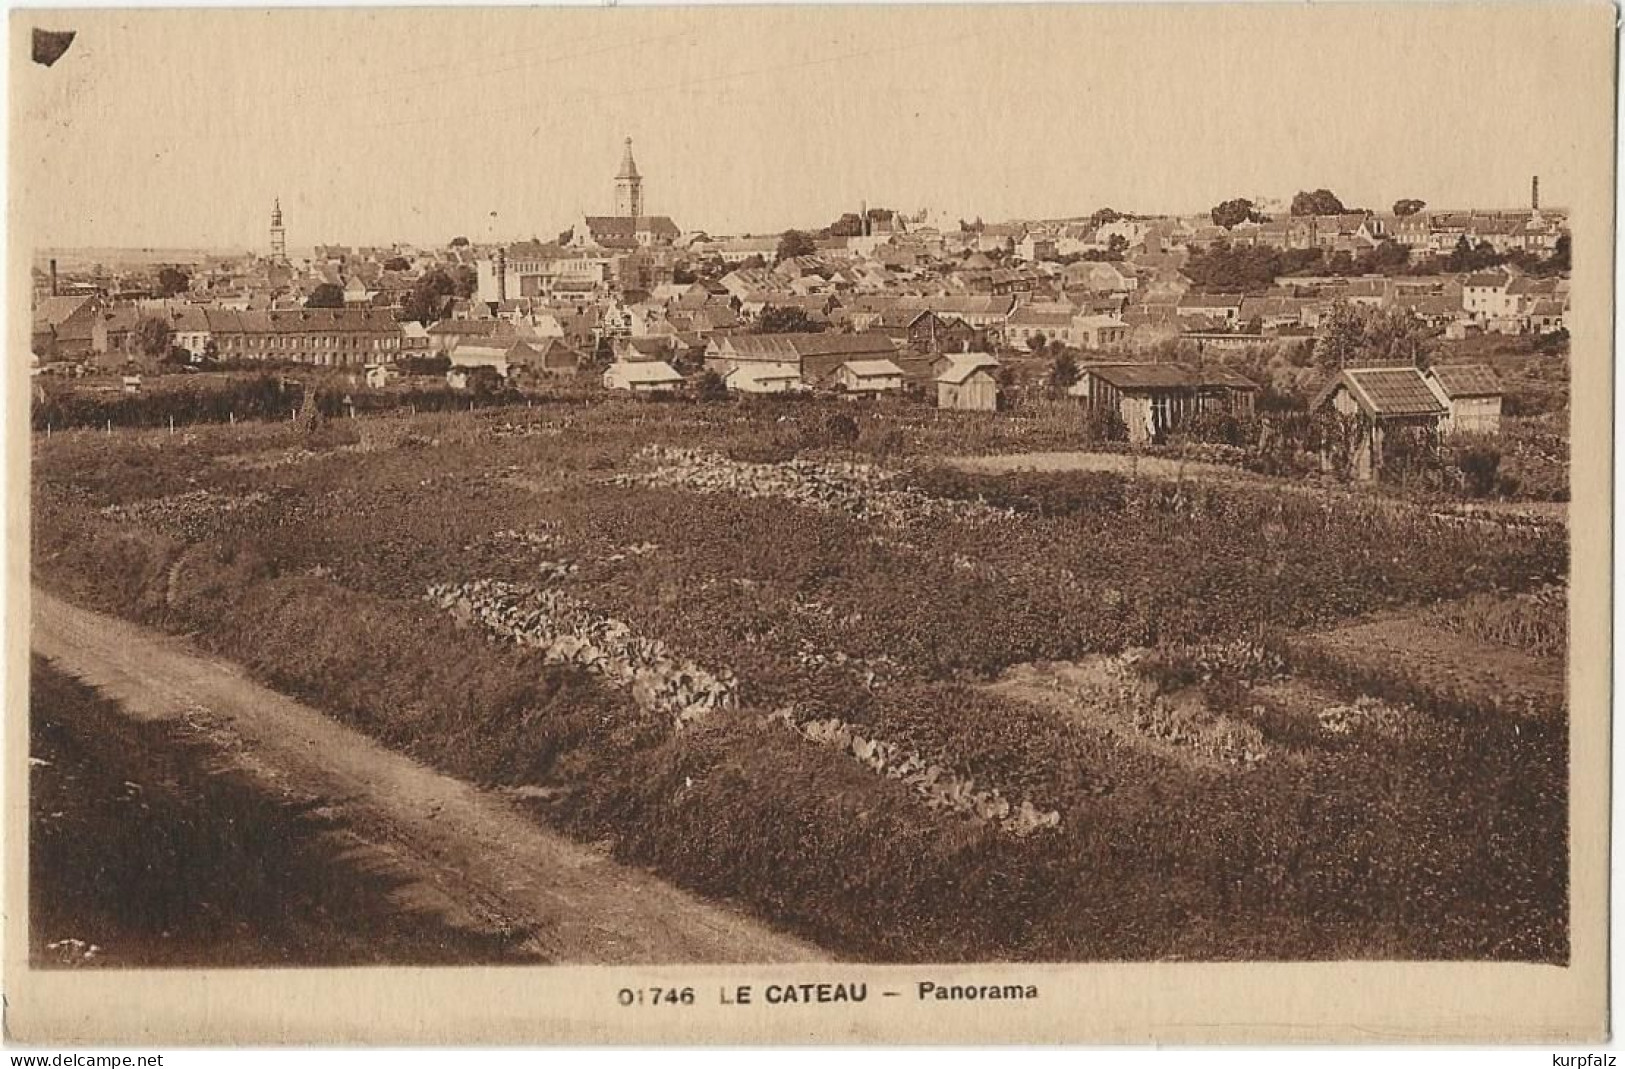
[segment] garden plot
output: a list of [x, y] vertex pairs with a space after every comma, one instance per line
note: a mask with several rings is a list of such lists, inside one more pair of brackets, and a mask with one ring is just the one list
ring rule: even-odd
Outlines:
[[1027, 799], [1014, 806], [997, 788], [989, 789], [895, 743], [864, 734], [865, 729], [836, 718], [814, 718], [797, 721], [792, 707], [776, 711], [769, 719], [787, 726], [806, 740], [848, 755], [875, 773], [905, 783], [932, 808], [950, 811], [980, 823], [988, 823], [1020, 838], [1061, 824], [1059, 812], [1040, 809]]
[[613, 476], [609, 481], [616, 486], [673, 489], [705, 494], [731, 494], [755, 498], [776, 498], [824, 511], [838, 512], [896, 527], [937, 519], [1004, 520], [1015, 514], [977, 502], [939, 499], [896, 486], [898, 473], [864, 463], [797, 459], [779, 463], [745, 463], [703, 450], [651, 446], [639, 451], [635, 459], [654, 467]]
[[230, 494], [208, 489], [198, 489], [164, 497], [147, 499], [126, 504], [111, 504], [98, 510], [100, 515], [117, 522], [147, 527], [184, 540], [193, 541], [214, 533], [227, 517], [266, 505], [271, 501], [271, 495], [263, 491]]
[[1273, 749], [1256, 726], [1207, 709], [1199, 687], [1187, 686], [1166, 692], [1135, 668], [1145, 651], [1132, 650], [1113, 656], [1093, 656], [1074, 662], [1044, 662], [1013, 666], [985, 688], [991, 693], [1051, 709], [1081, 724], [1128, 742], [1154, 755], [1188, 766], [1224, 769], [1247, 768], [1267, 761]]
[[1527, 718], [1561, 717], [1566, 708], [1566, 678], [1562, 659], [1538, 656], [1503, 645], [1487, 643], [1471, 633], [1436, 626], [1425, 612], [1384, 614], [1332, 630], [1300, 636], [1293, 641], [1293, 657], [1301, 669], [1339, 685], [1345, 691], [1441, 705], [1454, 711], [1478, 714], [1498, 713]]
[[477, 622], [495, 634], [520, 645], [542, 650], [548, 663], [580, 665], [610, 685], [630, 692], [637, 705], [646, 712], [669, 716], [679, 729], [716, 710], [735, 706], [737, 683], [729, 672], [714, 674], [691, 662], [677, 659], [661, 641], [636, 634], [626, 622], [604, 615], [565, 593], [529, 585], [476, 579], [469, 583], [437, 585], [429, 589], [427, 600], [461, 620]]

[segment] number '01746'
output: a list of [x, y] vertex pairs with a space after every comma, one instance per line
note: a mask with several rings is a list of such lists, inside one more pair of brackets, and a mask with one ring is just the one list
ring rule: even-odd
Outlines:
[[693, 1005], [695, 1001], [694, 989], [690, 987], [676, 988], [650, 987], [646, 988], [621, 988], [616, 997], [621, 1006], [645, 1005]]

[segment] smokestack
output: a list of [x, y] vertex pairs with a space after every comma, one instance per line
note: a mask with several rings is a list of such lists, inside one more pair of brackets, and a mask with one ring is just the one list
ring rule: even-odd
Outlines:
[[498, 296], [499, 301], [507, 301], [506, 257], [504, 248], [499, 247], [496, 254], [495, 268]]
[[1539, 178], [1538, 175], [1531, 177], [1531, 208], [1535, 211], [1539, 211]]
[[55, 258], [51, 258], [49, 263], [50, 273], [50, 294], [54, 297], [59, 295], [58, 286], [58, 277], [57, 262]]

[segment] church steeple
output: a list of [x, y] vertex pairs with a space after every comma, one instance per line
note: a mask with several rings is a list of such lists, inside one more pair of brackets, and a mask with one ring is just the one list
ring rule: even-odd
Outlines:
[[640, 218], [643, 213], [642, 180], [632, 153], [632, 140], [627, 136], [622, 162], [615, 178], [615, 215], [623, 217]]
[[271, 215], [270, 238], [271, 253], [272, 259], [278, 262], [284, 262], [286, 258], [286, 242], [282, 211], [280, 207], [280, 198], [275, 198]]

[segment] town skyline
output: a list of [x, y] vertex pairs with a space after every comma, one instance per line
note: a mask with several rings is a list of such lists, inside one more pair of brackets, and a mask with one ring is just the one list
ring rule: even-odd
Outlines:
[[[1030, 29], [1030, 12], [992, 5], [952, 17], [936, 8], [910, 13], [910, 35], [882, 32], [894, 13], [853, 10], [735, 12], [725, 41], [697, 13], [671, 10], [439, 13], [285, 12], [269, 30], [245, 12], [190, 12], [123, 21], [116, 12], [85, 19], [74, 48], [54, 68], [23, 67], [16, 80], [34, 158], [16, 161], [19, 193], [43, 201], [33, 220], [36, 245], [54, 247], [263, 249], [269, 204], [280, 196], [294, 250], [329, 242], [442, 244], [457, 235], [478, 243], [553, 237], [579, 215], [611, 212], [607, 188], [627, 136], [648, 179], [646, 212], [673, 217], [685, 231], [756, 235], [826, 225], [861, 204], [990, 221], [1084, 216], [1101, 207], [1142, 214], [1192, 215], [1230, 197], [1290, 198], [1297, 189], [1331, 188], [1346, 204], [1382, 211], [1404, 196], [1441, 208], [1525, 206], [1529, 174], [1542, 175], [1544, 204], [1567, 201], [1573, 150], [1539, 113], [1535, 74], [1561, 78], [1561, 61], [1510, 63], [1511, 57], [1566, 48], [1561, 26], [1532, 40], [1519, 19], [1475, 21], [1473, 49], [1448, 71], [1421, 71], [1407, 82], [1407, 99], [1429, 101], [1428, 122], [1368, 103], [1388, 66], [1415, 63], [1426, 50], [1428, 12], [1363, 27], [1343, 13], [1287, 11], [1215, 21], [1211, 39], [1187, 31], [1147, 54], [1166, 16], [1152, 12], [1131, 21], [1089, 8], [1049, 22], [1018, 63], [980, 43], [988, 33]], [[1215, 68], [1213, 90], [1183, 109], [1155, 90], [1169, 72], [1204, 62]], [[186, 70], [154, 71], [140, 59], [176, 32], [202, 36]], [[1336, 56], [1304, 55], [1270, 46], [1311, 30], [1310, 22], [1352, 46]], [[1002, 110], [971, 107], [990, 83], [1035, 106]], [[357, 19], [375, 45], [363, 55], [342, 54]], [[1247, 146], [1294, 144], [1289, 161]], [[198, 135], [212, 146], [206, 161], [185, 146]], [[1474, 93], [1444, 92], [1467, 78]]]

